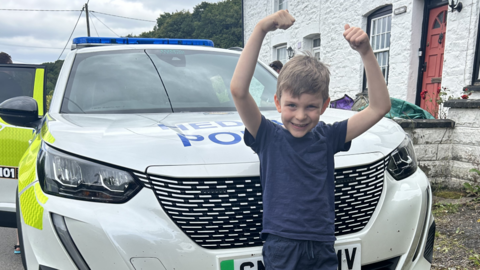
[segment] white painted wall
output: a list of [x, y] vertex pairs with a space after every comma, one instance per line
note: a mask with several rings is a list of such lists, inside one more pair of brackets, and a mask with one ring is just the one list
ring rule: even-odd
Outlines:
[[[368, 15], [385, 5], [392, 4], [394, 10], [399, 7], [406, 6], [408, 12], [398, 15], [392, 15], [392, 25], [390, 55], [389, 90], [391, 96], [414, 103], [417, 89], [419, 59], [418, 52], [420, 47], [423, 16], [424, 0], [339, 0], [335, 1], [327, 0], [288, 0], [289, 12], [297, 19], [293, 27], [287, 30], [279, 30], [268, 34], [262, 46], [259, 60], [268, 63], [275, 59], [273, 47], [282, 43], [295, 48], [297, 54], [305, 48], [304, 38], [309, 35], [317, 33], [321, 34], [321, 60], [329, 65], [331, 73], [330, 95], [334, 99], [342, 96], [346, 93], [352, 97], [362, 90], [363, 74], [363, 66], [360, 58], [357, 53], [350, 49], [343, 37], [343, 25], [346, 23], [366, 29]], [[449, 94], [455, 97], [460, 97], [463, 87], [471, 84], [479, 15], [480, 9], [480, 0], [462, 0], [463, 8], [461, 12], [448, 12], [445, 52], [442, 85], [450, 89]], [[274, 11], [274, 0], [244, 0], [245, 14], [245, 38], [247, 41], [257, 22]], [[298, 42], [302, 42], [302, 47], [297, 49]]]

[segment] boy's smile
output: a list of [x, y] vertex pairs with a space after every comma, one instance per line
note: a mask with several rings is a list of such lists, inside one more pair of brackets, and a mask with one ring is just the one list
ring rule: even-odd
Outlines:
[[328, 106], [330, 99], [327, 99], [325, 103], [320, 96], [306, 93], [300, 95], [300, 97], [292, 97], [289, 91], [283, 91], [280, 101], [276, 95], [274, 98], [277, 109], [281, 114], [281, 118], [285, 128], [296, 138], [301, 138], [318, 124], [320, 117]]

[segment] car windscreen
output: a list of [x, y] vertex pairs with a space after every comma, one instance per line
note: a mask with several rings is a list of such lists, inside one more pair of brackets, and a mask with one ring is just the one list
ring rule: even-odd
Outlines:
[[[75, 59], [64, 96], [61, 109], [61, 113], [133, 113], [166, 112], [224, 111], [234, 111], [235, 107], [230, 92], [230, 83], [239, 55], [228, 53], [191, 50], [175, 50], [160, 49], [156, 50], [128, 50], [77, 54]], [[273, 98], [276, 91], [276, 77], [258, 63], [250, 87], [250, 92], [260, 109], [275, 109]]]
[[23, 96], [33, 97], [34, 85], [36, 68], [16, 67], [11, 66], [7, 65], [0, 66], [0, 103], [6, 100], [14, 97]]
[[135, 113], [168, 112], [172, 111], [167, 95], [154, 65], [144, 50], [123, 50], [118, 51], [77, 54], [71, 71], [62, 103], [61, 113], [85, 113], [89, 114], [108, 113]]
[[[157, 50], [146, 50], [158, 70], [169, 96], [174, 112], [203, 111], [235, 111], [235, 106], [230, 91], [230, 83], [237, 63], [239, 58], [239, 54], [192, 50], [178, 50], [161, 49]], [[274, 109], [275, 107], [273, 98], [276, 91], [276, 78], [268, 71], [263, 67], [258, 62], [251, 82], [249, 91], [256, 102], [260, 109]]]

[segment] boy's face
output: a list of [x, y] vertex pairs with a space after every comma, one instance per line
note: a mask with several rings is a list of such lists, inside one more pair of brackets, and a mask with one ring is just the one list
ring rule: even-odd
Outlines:
[[324, 112], [328, 106], [330, 99], [329, 97], [325, 102], [319, 95], [314, 95], [305, 93], [296, 98], [292, 97], [289, 91], [283, 91], [280, 101], [275, 94], [274, 98], [277, 109], [281, 114], [281, 118], [285, 128], [295, 137], [300, 138], [302, 137], [311, 130], [318, 124], [320, 117]]

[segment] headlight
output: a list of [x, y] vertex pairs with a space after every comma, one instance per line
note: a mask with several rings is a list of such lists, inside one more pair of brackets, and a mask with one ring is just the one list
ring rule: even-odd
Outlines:
[[44, 192], [48, 194], [74, 199], [116, 203], [125, 202], [134, 195], [141, 188], [136, 182], [134, 177], [131, 173], [118, 169], [99, 164], [72, 156], [59, 151], [43, 143], [42, 149], [37, 160], [39, 181]]
[[390, 174], [397, 180], [401, 180], [413, 174], [417, 169], [417, 162], [412, 142], [407, 134], [401, 144], [390, 154], [390, 159], [387, 168]]

